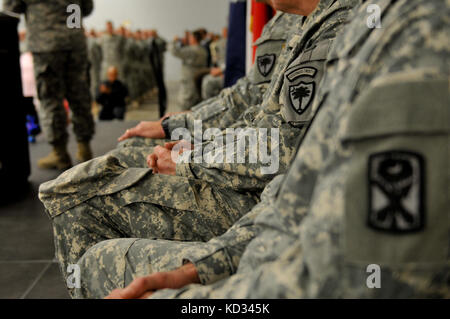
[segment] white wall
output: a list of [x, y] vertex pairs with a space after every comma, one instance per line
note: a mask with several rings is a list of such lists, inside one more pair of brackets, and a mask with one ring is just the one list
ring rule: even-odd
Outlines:
[[[203, 27], [218, 33], [227, 24], [229, 0], [94, 0], [95, 4], [95, 10], [91, 16], [85, 19], [85, 24], [86, 28], [90, 28], [103, 29], [105, 24], [106, 20], [112, 20], [117, 26], [125, 22], [129, 22], [132, 29], [141, 28], [149, 29], [152, 28], [158, 29], [160, 35], [168, 40], [172, 40], [175, 35], [183, 35], [185, 30]], [[180, 70], [180, 62], [168, 53], [166, 61], [166, 77], [169, 81], [178, 79]], [[3, 0], [0, 0], [1, 7]]]

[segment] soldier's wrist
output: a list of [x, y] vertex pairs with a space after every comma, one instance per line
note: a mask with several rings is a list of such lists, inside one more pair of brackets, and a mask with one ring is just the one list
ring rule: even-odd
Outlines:
[[170, 138], [170, 130], [169, 123], [170, 117], [166, 117], [161, 123], [161, 126], [164, 134], [164, 138]]

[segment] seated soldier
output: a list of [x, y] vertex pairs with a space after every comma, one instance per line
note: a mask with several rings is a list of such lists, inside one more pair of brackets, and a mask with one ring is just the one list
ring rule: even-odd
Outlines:
[[[134, 128], [127, 130], [121, 137], [119, 147], [141, 147], [148, 146], [152, 147], [170, 140], [170, 136], [165, 136], [162, 126], [163, 119], [167, 125], [171, 134], [174, 128], [187, 128], [194, 136], [194, 120], [201, 120], [204, 128], [217, 128], [224, 129], [234, 124], [244, 112], [253, 106], [259, 106], [263, 101], [264, 92], [268, 91], [269, 85], [273, 77], [277, 77], [285, 65], [289, 52], [285, 42], [300, 35], [301, 29], [297, 26], [302, 23], [303, 17], [298, 15], [285, 13], [278, 11], [274, 18], [269, 21], [263, 30], [261, 36], [256, 42], [256, 65], [253, 65], [248, 75], [240, 80], [233, 87], [222, 90], [219, 95], [195, 106], [192, 110], [167, 117], [155, 122], [142, 122]], [[271, 56], [270, 63], [260, 68], [262, 60], [267, 56]], [[263, 2], [270, 4], [270, 0], [257, 0]], [[163, 138], [167, 140], [157, 140]], [[140, 165], [136, 161], [135, 165]]]
[[202, 79], [202, 83], [201, 87], [202, 93], [202, 99], [205, 100], [212, 98], [219, 94], [223, 88], [224, 84], [224, 74], [226, 67], [226, 60], [227, 40], [228, 28], [223, 28], [222, 34], [222, 38], [216, 38], [210, 46], [211, 48], [212, 59], [213, 67], [209, 69], [209, 73]]
[[[302, 137], [314, 115], [315, 110], [311, 108], [317, 89], [322, 78], [326, 56], [336, 34], [345, 18], [357, 1], [311, 0], [297, 0], [294, 12], [307, 16], [301, 28], [302, 34], [289, 43], [292, 47], [283, 70], [272, 84], [262, 106], [255, 108], [259, 112], [249, 113], [240, 121], [234, 124], [234, 128], [247, 128], [264, 131], [271, 129], [278, 133], [266, 137], [269, 149], [275, 150], [276, 158], [273, 162], [278, 170], [269, 171], [264, 158], [257, 158], [256, 162], [240, 163], [207, 162], [193, 152], [190, 162], [176, 164], [172, 159], [171, 149], [155, 147], [156, 160], [149, 164], [157, 169], [129, 167], [125, 164], [128, 157], [136, 154], [108, 154], [95, 160], [67, 171], [54, 181], [43, 184], [40, 190], [40, 196], [53, 223], [57, 257], [61, 263], [64, 276], [69, 264], [76, 263], [85, 251], [100, 241], [116, 238], [152, 238], [191, 241], [206, 241], [223, 233], [258, 202], [261, 191], [277, 175], [284, 173], [294, 156], [297, 142]], [[228, 141], [217, 150], [213, 141], [204, 148], [213, 150], [204, 154], [210, 158], [231, 148], [233, 155], [249, 157], [255, 145], [234, 140]], [[297, 93], [292, 87], [304, 89], [303, 95]], [[281, 9], [292, 10], [291, 6]]]
[[368, 3], [362, 5], [345, 30], [336, 39], [328, 57], [327, 72], [313, 107], [318, 109], [316, 118], [302, 142], [293, 164], [285, 178], [277, 177], [265, 191], [262, 201], [225, 234], [206, 243], [192, 243], [139, 239], [120, 239], [102, 242], [89, 250], [80, 261], [82, 285], [74, 294], [78, 297], [105, 297], [113, 288], [129, 287], [112, 291], [108, 298], [295, 298], [449, 298], [449, 201], [443, 189], [448, 189], [448, 157], [447, 153], [450, 131], [448, 120], [449, 82], [449, 47], [442, 44], [450, 8], [449, 3], [423, 0], [385, 0], [381, 6], [383, 29], [367, 28]]
[[98, 94], [96, 100], [102, 107], [99, 117], [100, 120], [111, 120], [116, 119], [123, 120], [125, 115], [126, 107], [126, 101], [125, 101], [128, 96], [128, 90], [126, 86], [118, 79], [118, 71], [116, 67], [112, 66], [108, 70], [107, 76], [108, 80], [104, 82], [100, 85]]
[[208, 54], [204, 47], [200, 46], [201, 36], [200, 31], [196, 31], [189, 33], [188, 40], [188, 45], [183, 45], [180, 39], [177, 36], [169, 48], [172, 54], [176, 57], [181, 59], [182, 65], [181, 78], [179, 88], [179, 102], [180, 106], [183, 110], [187, 110], [198, 103], [200, 100], [200, 96], [196, 86], [195, 79], [197, 72], [207, 67]]

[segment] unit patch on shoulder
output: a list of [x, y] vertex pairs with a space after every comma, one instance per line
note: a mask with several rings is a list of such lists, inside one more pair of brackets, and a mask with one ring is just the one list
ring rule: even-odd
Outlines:
[[291, 85], [289, 88], [289, 96], [291, 104], [296, 113], [300, 115], [304, 113], [307, 109], [313, 100], [315, 92], [315, 83], [313, 82], [307, 83], [301, 82], [297, 85]]
[[420, 154], [404, 151], [388, 151], [370, 156], [368, 172], [369, 188], [368, 226], [376, 230], [392, 233], [400, 234], [420, 231], [424, 229], [425, 225], [425, 192], [424, 159]]
[[293, 71], [289, 71], [288, 75], [287, 73], [287, 79], [292, 82], [296, 80], [298, 78], [304, 76], [315, 77], [315, 76], [317, 73], [317, 69], [313, 67], [303, 67], [299, 68], [295, 68]]
[[257, 58], [257, 63], [258, 69], [262, 76], [266, 77], [270, 74], [275, 64], [276, 56], [275, 54], [267, 54]]

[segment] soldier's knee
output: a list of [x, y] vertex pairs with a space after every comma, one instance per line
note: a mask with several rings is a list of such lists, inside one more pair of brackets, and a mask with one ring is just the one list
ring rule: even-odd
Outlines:
[[88, 249], [85, 253], [79, 260], [77, 264], [80, 270], [80, 277], [81, 287], [75, 291], [74, 295], [78, 298], [105, 298], [112, 290], [124, 287], [125, 257], [129, 246], [133, 244], [133, 240], [121, 239], [114, 239], [101, 242]]

